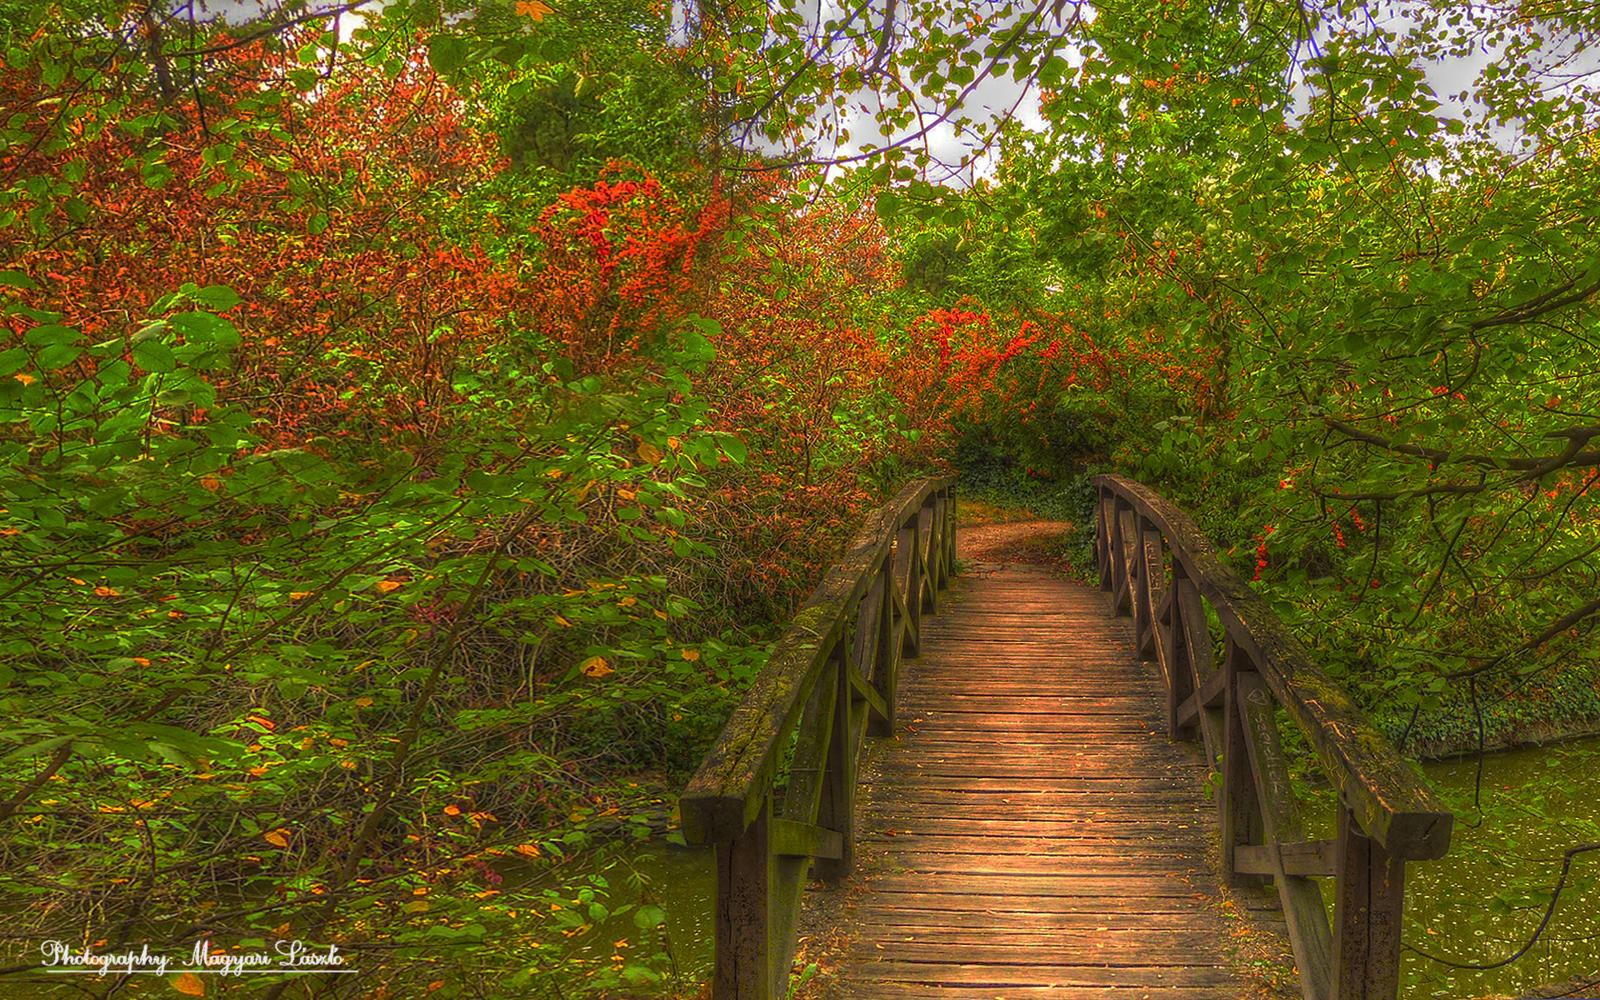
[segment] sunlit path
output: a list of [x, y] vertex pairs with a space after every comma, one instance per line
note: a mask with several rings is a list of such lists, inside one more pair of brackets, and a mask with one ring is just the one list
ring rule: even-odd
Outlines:
[[1206, 860], [1206, 841], [1217, 836], [1203, 796], [1206, 771], [1200, 752], [1167, 744], [1158, 680], [1134, 654], [1129, 620], [1109, 617], [1105, 594], [1024, 566], [964, 577], [953, 589], [949, 606], [927, 622], [920, 654], [904, 668], [899, 740], [884, 747], [863, 814], [850, 959], [842, 973], [852, 995], [881, 998], [1032, 996], [1067, 998], [1143, 997], [1188, 1000], [1238, 998], [1246, 989], [1229, 962], [1230, 927], [1213, 904], [1218, 886]]

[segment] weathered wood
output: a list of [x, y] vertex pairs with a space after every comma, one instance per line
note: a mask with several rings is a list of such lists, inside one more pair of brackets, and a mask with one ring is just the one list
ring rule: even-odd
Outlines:
[[775, 861], [769, 845], [769, 802], [763, 798], [762, 807], [742, 836], [716, 844], [717, 897], [713, 916], [717, 945], [713, 971], [713, 994], [720, 1000], [781, 1000], [784, 994], [777, 981], [776, 967], [779, 963], [771, 937], [771, 916]]
[[1335, 984], [1334, 948], [1321, 887], [1307, 876], [1336, 873], [1337, 843], [1326, 841], [1306, 842], [1303, 822], [1290, 783], [1286, 760], [1279, 741], [1274, 708], [1268, 691], [1258, 675], [1250, 672], [1240, 679], [1240, 705], [1252, 770], [1262, 806], [1262, 820], [1268, 844], [1265, 873], [1274, 875], [1286, 924], [1286, 930], [1300, 970], [1301, 989], [1305, 1000], [1333, 1000]]
[[1336, 842], [1332, 839], [1285, 844], [1271, 843], [1259, 845], [1243, 845], [1235, 848], [1235, 868], [1239, 873], [1259, 875], [1331, 876], [1335, 874]]
[[1214, 825], [1197, 796], [1206, 769], [1193, 752], [1165, 744], [1162, 704], [1149, 671], [1134, 658], [1131, 629], [1105, 615], [1096, 593], [1050, 577], [1003, 571], [965, 584], [944, 615], [926, 623], [922, 653], [908, 673], [899, 708], [900, 740], [879, 750], [870, 808], [858, 833], [864, 848], [850, 932], [858, 947], [840, 975], [863, 999], [879, 997], [882, 986], [918, 984], [938, 992], [991, 982], [991, 998], [1055, 981], [1065, 968], [1083, 968], [1074, 996], [1157, 998], [1176, 983], [1207, 1000], [1234, 1000], [1243, 991], [1226, 958], [1226, 927], [1197, 901], [1220, 888], [1205, 859]]
[[758, 674], [680, 799], [683, 831], [690, 843], [711, 843], [739, 836], [751, 822], [771, 788], [781, 749], [798, 718], [805, 702], [889, 550], [897, 528], [918, 510], [929, 495], [948, 486], [949, 480], [927, 480], [907, 486], [893, 501], [873, 514], [843, 557], [828, 573], [775, 646], [765, 668]]
[[1196, 724], [1203, 709], [1219, 707], [1223, 702], [1227, 677], [1224, 672], [1220, 671], [1213, 674], [1203, 682], [1197, 691], [1193, 691], [1177, 709], [1177, 723], [1180, 728], [1187, 728]]
[[1384, 850], [1383, 845], [1363, 833], [1352, 810], [1341, 804], [1338, 817], [1337, 882], [1334, 925], [1335, 966], [1337, 975], [1335, 1000], [1392, 1000], [1397, 994], [1399, 981], [1405, 860]]
[[774, 817], [771, 822], [770, 842], [772, 853], [777, 856], [837, 859], [843, 857], [844, 839], [842, 832], [811, 824], [779, 817]]
[[817, 815], [817, 825], [842, 833], [841, 848], [836, 856], [818, 859], [815, 868], [820, 877], [835, 881], [850, 873], [855, 859], [855, 807], [857, 780], [857, 744], [854, 732], [856, 689], [848, 664], [840, 656], [831, 663], [837, 687], [835, 717], [827, 738], [828, 751], [823, 792]]
[[1186, 514], [1143, 485], [1119, 476], [1096, 476], [1094, 482], [1137, 516], [1156, 525], [1174, 556], [1220, 618], [1229, 637], [1237, 644], [1303, 733], [1329, 777], [1355, 813], [1362, 829], [1397, 857], [1420, 860], [1440, 857], [1447, 850], [1452, 817], [1429, 787], [1403, 761], [1396, 750], [1369, 723], [1348, 696], [1315, 667], [1306, 651], [1256, 593], [1218, 557], [1213, 547]]
[[1251, 884], [1259, 880], [1240, 871], [1234, 860], [1238, 846], [1261, 843], [1264, 834], [1260, 817], [1261, 806], [1250, 764], [1239, 696], [1240, 679], [1250, 675], [1238, 649], [1230, 643], [1223, 665], [1224, 687], [1224, 748], [1222, 766], [1222, 791], [1221, 814], [1223, 871], [1234, 885]]
[[915, 523], [917, 558], [916, 562], [918, 577], [911, 591], [917, 599], [920, 613], [931, 614], [937, 611], [937, 597], [933, 590], [933, 582], [936, 575], [929, 564], [934, 554], [935, 500], [931, 495], [918, 512]]
[[814, 687], [799, 724], [799, 730], [803, 737], [797, 742], [779, 815], [792, 820], [808, 823], [815, 821], [820, 804], [830, 744], [829, 737], [834, 724], [838, 687], [832, 684], [819, 684]]

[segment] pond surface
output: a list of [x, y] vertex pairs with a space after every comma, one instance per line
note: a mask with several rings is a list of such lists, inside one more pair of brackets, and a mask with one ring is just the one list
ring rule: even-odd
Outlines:
[[[1457, 813], [1450, 853], [1442, 860], [1408, 866], [1406, 942], [1414, 947], [1465, 964], [1487, 964], [1507, 958], [1527, 944], [1545, 914], [1567, 850], [1580, 844], [1600, 842], [1600, 739], [1592, 738], [1570, 743], [1498, 753], [1484, 757], [1478, 809], [1473, 807], [1475, 785], [1479, 785], [1477, 760], [1470, 758], [1424, 765], [1425, 774]], [[1495, 970], [1457, 970], [1410, 952], [1406, 957], [1408, 996], [1433, 1000], [1523, 996], [1538, 986], [1579, 976], [1600, 976], [1600, 850], [1576, 856], [1547, 928], [1522, 958]]]

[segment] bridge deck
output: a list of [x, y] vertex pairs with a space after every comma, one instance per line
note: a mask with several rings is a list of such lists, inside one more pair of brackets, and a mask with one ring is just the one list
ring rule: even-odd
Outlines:
[[1216, 824], [1203, 790], [1206, 770], [1198, 751], [1169, 743], [1162, 728], [1159, 682], [1152, 666], [1135, 658], [1130, 623], [1109, 617], [1104, 594], [1024, 566], [963, 578], [938, 616], [925, 619], [921, 654], [904, 668], [898, 741], [880, 747], [861, 807], [861, 861], [850, 895], [850, 950], [841, 973], [847, 992], [867, 1000], [1049, 998], [1053, 1000], [1233, 1000], [1256, 993], [1230, 959], [1239, 928], [1216, 904], [1217, 880], [1206, 852]]

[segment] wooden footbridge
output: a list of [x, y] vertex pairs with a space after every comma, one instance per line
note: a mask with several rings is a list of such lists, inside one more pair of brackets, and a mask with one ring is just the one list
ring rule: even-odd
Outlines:
[[[872, 871], [860, 873], [844, 989], [863, 1000], [1108, 1000], [1237, 1000], [1246, 984], [1230, 964], [1221, 918], [1201, 902], [1219, 882], [1275, 886], [1305, 1000], [1392, 1000], [1397, 996], [1405, 862], [1440, 858], [1449, 846], [1452, 816], [1239, 576], [1226, 567], [1186, 514], [1137, 482], [1098, 476], [1097, 546], [1101, 592], [1047, 575], [1007, 572], [963, 581], [953, 606], [936, 615], [954, 568], [954, 498], [950, 480], [917, 482], [876, 513], [793, 622], [680, 801], [686, 837], [717, 848], [715, 1000], [782, 1000], [793, 963], [796, 921], [808, 872], [835, 883], [858, 869], [857, 844], [871, 844]], [[1334, 839], [1308, 840], [1280, 745], [1280, 718], [1299, 731], [1339, 796]], [[863, 739], [899, 735], [877, 766], [870, 810], [857, 807]], [[1333, 915], [1325, 907], [1323, 882], [1332, 882]]]

